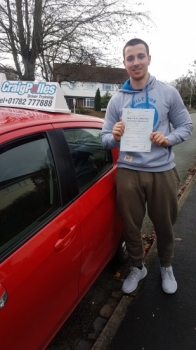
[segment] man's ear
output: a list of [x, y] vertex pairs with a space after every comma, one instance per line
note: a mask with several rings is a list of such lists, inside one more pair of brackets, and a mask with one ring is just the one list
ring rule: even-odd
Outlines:
[[150, 65], [151, 61], [151, 55], [148, 55], [148, 65]]

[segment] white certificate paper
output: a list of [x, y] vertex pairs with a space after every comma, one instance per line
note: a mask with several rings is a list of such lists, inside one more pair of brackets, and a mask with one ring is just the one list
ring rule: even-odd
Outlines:
[[125, 131], [121, 139], [120, 147], [120, 151], [139, 152], [151, 152], [151, 146], [150, 135], [153, 130], [153, 125], [155, 109], [145, 109], [123, 108], [122, 120], [125, 125]]

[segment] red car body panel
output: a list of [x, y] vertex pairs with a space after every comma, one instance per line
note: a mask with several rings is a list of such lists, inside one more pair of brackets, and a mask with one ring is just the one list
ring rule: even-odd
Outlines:
[[[115, 189], [115, 174], [117, 167], [118, 150], [112, 150], [113, 166], [85, 191], [80, 194], [67, 207], [62, 210], [45, 226], [4, 260], [2, 261], [0, 269], [0, 286], [5, 289], [8, 295], [8, 299], [4, 307], [0, 308], [0, 346], [2, 350], [44, 349], [67, 319], [97, 277], [115, 253], [122, 233], [122, 223], [116, 208]], [[74, 115], [55, 114], [10, 108], [0, 108], [0, 145], [21, 137], [48, 130], [72, 128], [76, 127], [101, 129], [103, 121], [97, 118]]]
[[[80, 234], [80, 227], [77, 213], [73, 204], [28, 241], [1, 264], [0, 281], [5, 288], [8, 294], [8, 300], [4, 308], [0, 309], [1, 319], [1, 333], [0, 338], [2, 350], [15, 349], [38, 349], [45, 339], [44, 343], [46, 344], [54, 334], [54, 324], [58, 328], [59, 323], [65, 316], [65, 309], [68, 315], [71, 309], [77, 304], [78, 296], [78, 281], [80, 270], [81, 241]], [[54, 248], [58, 241], [62, 237], [65, 239], [64, 244], [60, 249]], [[72, 227], [76, 227], [73, 233], [70, 237], [69, 232]], [[48, 333], [51, 328], [53, 333]]]

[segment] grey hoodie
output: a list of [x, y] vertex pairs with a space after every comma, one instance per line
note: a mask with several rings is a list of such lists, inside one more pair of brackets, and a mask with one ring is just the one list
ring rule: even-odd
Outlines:
[[169, 147], [163, 147], [152, 144], [151, 148], [151, 152], [119, 152], [118, 166], [122, 168], [127, 168], [135, 170], [151, 172], [160, 172], [169, 170], [175, 167], [174, 158], [174, 154], [172, 151], [172, 146], [176, 145], [188, 139], [191, 135], [193, 126], [191, 118], [177, 90], [170, 85], [156, 80], [156, 78], [149, 75], [149, 78], [146, 86], [141, 90], [134, 90], [130, 85], [129, 80], [125, 82], [123, 88], [118, 91], [110, 100], [107, 108], [105, 120], [101, 134], [103, 146], [106, 148], [111, 148], [120, 147], [120, 142], [116, 142], [112, 134], [112, 130], [115, 123], [120, 121], [123, 108], [150, 108], [155, 110], [153, 129], [153, 131], [161, 131], [169, 140]]

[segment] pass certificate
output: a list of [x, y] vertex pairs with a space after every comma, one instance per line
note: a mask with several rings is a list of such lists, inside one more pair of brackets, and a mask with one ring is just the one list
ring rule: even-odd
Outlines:
[[125, 132], [121, 138], [120, 147], [120, 151], [139, 152], [151, 152], [151, 144], [150, 135], [153, 130], [153, 125], [155, 109], [145, 109], [123, 108], [122, 119], [125, 125]]

